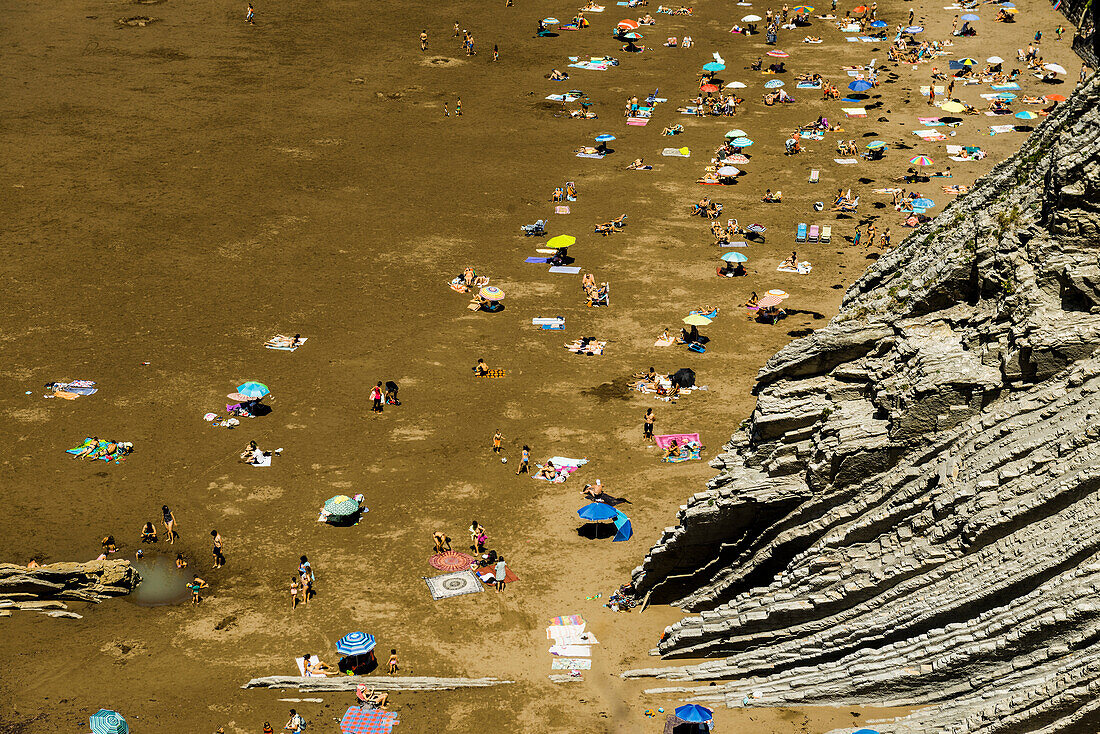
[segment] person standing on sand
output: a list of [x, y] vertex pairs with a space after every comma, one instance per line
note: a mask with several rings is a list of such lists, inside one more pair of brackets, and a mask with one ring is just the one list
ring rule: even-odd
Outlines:
[[165, 528], [166, 528], [167, 540], [170, 544], [173, 543], [175, 538], [179, 537], [177, 532], [175, 530], [175, 521], [173, 513], [167, 505], [163, 505], [162, 508], [162, 517]]
[[222, 538], [216, 529], [215, 529], [210, 532], [213, 539], [213, 561], [215, 570], [225, 565], [225, 558], [223, 554], [223, 543]]
[[462, 116], [462, 105], [460, 97], [456, 98], [455, 116]]
[[426, 51], [428, 48], [428, 35], [425, 29], [421, 31], [420, 38], [420, 46], [422, 51]]
[[248, 2], [247, 6], [246, 17], [246, 22], [251, 25], [254, 25], [254, 8], [251, 2]]
[[861, 241], [862, 233], [858, 225], [854, 232], [853, 241], [853, 245], [857, 247], [859, 246]]
[[292, 576], [292, 581], [290, 587], [290, 592], [292, 608], [292, 611], [295, 610], [299, 602], [299, 590], [300, 588], [298, 576]]
[[530, 450], [528, 445], [524, 445], [522, 448], [521, 457], [521, 462], [519, 467], [517, 470], [516, 475], [525, 474], [529, 474]]
[[875, 241], [876, 227], [872, 224], [868, 226], [867, 233], [867, 248], [875, 246]]
[[887, 228], [882, 235], [881, 242], [882, 242], [882, 246], [885, 250], [890, 247], [891, 239], [890, 230], [891, 229]]
[[443, 102], [443, 109], [445, 117], [449, 117], [450, 115], [447, 104]]
[[371, 390], [369, 398], [373, 401], [372, 412], [379, 413], [383, 411], [382, 400], [383, 398], [382, 383], [378, 382], [376, 386]]
[[504, 438], [502, 434], [498, 428], [492, 439], [493, 451], [494, 454], [500, 454], [502, 450], [502, 442]]
[[395, 648], [391, 648], [391, 652], [388, 664], [388, 675], [395, 675], [399, 669], [399, 665], [397, 651]]
[[495, 62], [499, 61], [499, 51], [498, 47], [495, 43], [493, 49], [493, 59], [491, 59]]
[[495, 571], [494, 575], [496, 590], [499, 593], [503, 592], [506, 587], [506, 576], [507, 570], [504, 556], [500, 555], [495, 566]]
[[453, 28], [453, 37], [457, 38], [460, 34], [460, 26], [457, 20], [456, 22], [455, 20]]
[[651, 407], [646, 412], [643, 421], [643, 438], [652, 440], [655, 421], [655, 416]]

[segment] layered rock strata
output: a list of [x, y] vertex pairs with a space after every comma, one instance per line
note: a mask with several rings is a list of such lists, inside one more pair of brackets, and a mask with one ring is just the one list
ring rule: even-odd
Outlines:
[[81, 563], [57, 563], [30, 568], [12, 564], [0, 564], [0, 602], [15, 602], [9, 608], [27, 606], [26, 602], [69, 601], [98, 602], [110, 597], [129, 594], [140, 581], [140, 577], [128, 561], [115, 560]]
[[728, 682], [692, 690], [695, 700], [741, 705], [812, 704], [924, 705], [906, 720], [874, 727], [887, 732], [1100, 732], [1100, 395], [1100, 218], [1100, 83], [1095, 75], [1034, 131], [1021, 150], [875, 264], [847, 292], [840, 313], [827, 327], [780, 350], [759, 373], [756, 409], [712, 464], [720, 473], [687, 503], [634, 574], [634, 585], [653, 602], [673, 603], [698, 614], [676, 623], [655, 652], [667, 657], [714, 657], [700, 664], [632, 671], [625, 675]]

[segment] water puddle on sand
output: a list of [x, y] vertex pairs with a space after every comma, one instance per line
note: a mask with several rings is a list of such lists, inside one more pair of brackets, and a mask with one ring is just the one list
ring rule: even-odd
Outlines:
[[141, 581], [131, 594], [125, 597], [138, 606], [152, 607], [182, 604], [189, 599], [189, 591], [186, 586], [191, 577], [184, 569], [177, 569], [174, 560], [168, 556], [149, 554], [133, 563], [134, 568], [141, 575]]

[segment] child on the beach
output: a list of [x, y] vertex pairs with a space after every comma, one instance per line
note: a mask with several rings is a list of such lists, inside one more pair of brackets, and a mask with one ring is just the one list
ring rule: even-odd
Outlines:
[[195, 574], [192, 581], [187, 584], [187, 588], [191, 591], [191, 603], [194, 605], [198, 605], [202, 600], [200, 590], [208, 586], [207, 582], [206, 582], [196, 575]]
[[522, 447], [521, 458], [521, 462], [519, 467], [517, 470], [516, 475], [525, 474], [529, 474], [530, 451], [529, 446], [525, 445]]
[[299, 599], [299, 576], [292, 576], [292, 582], [290, 588], [291, 601], [292, 605], [292, 610], [296, 609]]
[[494, 435], [492, 440], [493, 446], [493, 454], [500, 454], [502, 450], [502, 442], [504, 438], [502, 434], [498, 429]]
[[391, 675], [395, 674], [399, 669], [397, 650], [392, 648], [388, 663], [388, 674]]

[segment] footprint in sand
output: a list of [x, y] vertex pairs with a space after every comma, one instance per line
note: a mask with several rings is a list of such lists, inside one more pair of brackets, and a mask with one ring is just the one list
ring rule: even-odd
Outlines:
[[119, 19], [116, 22], [120, 25], [130, 27], [145, 27], [150, 24], [157, 22], [160, 19], [144, 16], [134, 16], [134, 17]]

